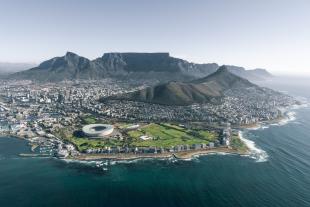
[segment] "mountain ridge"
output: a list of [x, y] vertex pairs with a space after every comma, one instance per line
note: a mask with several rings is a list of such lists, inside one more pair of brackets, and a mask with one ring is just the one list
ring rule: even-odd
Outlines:
[[[108, 77], [120, 78], [120, 77], [133, 79], [136, 77], [149, 79], [150, 77], [164, 82], [174, 80], [192, 80], [206, 76], [216, 71], [219, 67], [217, 63], [195, 64], [179, 58], [171, 57], [169, 53], [138, 53], [134, 52], [122, 53], [106, 53], [101, 57], [91, 60], [68, 51], [64, 56], [52, 58], [43, 62], [36, 67], [31, 69], [15, 73], [8, 77], [12, 79], [27, 79], [41, 81], [55, 82], [65, 80], [74, 80], [78, 79], [91, 80], [100, 79]], [[230, 71], [242, 77], [271, 77], [271, 74], [261, 69], [256, 69], [256, 72], [252, 70], [246, 70], [242, 67], [228, 66]]]
[[165, 105], [181, 106], [185, 105], [189, 105], [197, 103], [202, 104], [200, 103], [218, 102], [221, 98], [225, 96], [226, 91], [235, 89], [240, 90], [245, 90], [248, 88], [252, 88], [261, 89], [256, 85], [243, 78], [231, 73], [226, 66], [221, 66], [217, 71], [208, 76], [194, 81], [188, 82], [171, 82], [149, 87], [141, 90], [135, 91], [130, 93], [122, 94], [101, 99], [101, 101], [112, 100], [121, 100], [142, 102]]

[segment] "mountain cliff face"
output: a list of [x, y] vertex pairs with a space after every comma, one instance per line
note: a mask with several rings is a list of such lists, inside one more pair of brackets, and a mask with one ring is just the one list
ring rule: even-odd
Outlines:
[[[65, 56], [53, 58], [42, 63], [37, 67], [11, 75], [10, 78], [17, 79], [27, 79], [41, 81], [47, 81], [52, 82], [66, 80], [86, 79], [87, 80], [99, 79], [107, 77], [134, 79], [156, 79], [163, 82], [174, 80], [192, 80], [206, 76], [216, 71], [219, 67], [216, 63], [206, 64], [197, 64], [188, 62], [188, 61], [172, 57], [167, 53], [105, 53], [102, 57], [92, 60], [79, 56], [71, 52], [67, 52]], [[253, 77], [260, 72], [260, 77], [266, 76], [267, 77], [270, 73], [263, 74], [261, 70], [257, 71], [246, 70], [242, 68], [233, 68], [233, 66], [229, 66], [231, 71], [232, 72], [240, 76], [249, 78]]]
[[225, 92], [229, 90], [245, 90], [249, 88], [254, 88], [258, 90], [260, 89], [259, 87], [245, 79], [233, 74], [229, 72], [226, 66], [221, 66], [216, 72], [204, 78], [199, 79], [194, 81], [185, 83], [183, 82], [171, 82], [147, 88], [134, 92], [106, 98], [101, 101], [110, 100], [124, 100], [142, 102], [152, 103], [166, 105], [190, 105], [196, 103], [202, 103], [215, 102], [219, 100], [220, 98], [225, 96]]
[[237, 75], [246, 79], [253, 80], [263, 80], [267, 78], [271, 78], [273, 77], [267, 70], [258, 68], [257, 69], [247, 70], [245, 68], [241, 67], [228, 65], [227, 67], [229, 71], [236, 75]]
[[43, 62], [37, 67], [11, 75], [12, 78], [21, 79], [26, 79], [42, 81], [50, 81], [52, 82], [57, 81], [77, 79], [95, 79], [101, 72], [99, 68], [97, 68], [95, 64], [86, 58], [82, 57], [68, 51], [65, 56], [61, 57], [56, 57], [49, 60]]

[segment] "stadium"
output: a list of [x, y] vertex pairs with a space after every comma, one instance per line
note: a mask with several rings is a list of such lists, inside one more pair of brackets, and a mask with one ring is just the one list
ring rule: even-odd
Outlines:
[[89, 124], [91, 125], [87, 125], [82, 128], [83, 133], [87, 136], [90, 137], [96, 138], [97, 137], [103, 137], [101, 138], [111, 135], [114, 129], [114, 127], [113, 125], [103, 124]]

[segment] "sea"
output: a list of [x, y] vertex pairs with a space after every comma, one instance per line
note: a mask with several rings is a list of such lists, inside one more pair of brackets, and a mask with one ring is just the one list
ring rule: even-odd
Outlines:
[[[306, 104], [301, 107], [295, 107], [288, 114], [287, 119], [272, 125], [263, 124], [259, 127], [242, 131], [241, 135], [252, 150], [252, 155], [244, 156], [225, 154], [214, 154], [181, 161], [173, 159], [165, 160], [148, 159], [122, 162], [108, 161], [91, 161], [79, 162], [72, 160], [60, 160], [53, 158], [42, 158], [19, 157], [18, 153], [30, 153], [30, 148], [25, 140], [9, 137], [0, 137], [0, 207], [121, 207], [150, 207], [154, 206], [173, 207], [240, 207], [310, 207], [310, 108]], [[257, 83], [298, 97], [306, 102], [310, 100], [310, 79], [280, 77], [270, 81]]]

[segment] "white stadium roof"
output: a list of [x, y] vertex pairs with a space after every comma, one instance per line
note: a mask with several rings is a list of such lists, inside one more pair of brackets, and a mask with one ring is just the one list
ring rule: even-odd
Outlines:
[[91, 124], [83, 127], [82, 130], [84, 133], [85, 134], [90, 137], [102, 137], [110, 135], [113, 131], [114, 130], [114, 126], [113, 125], [103, 124]]

